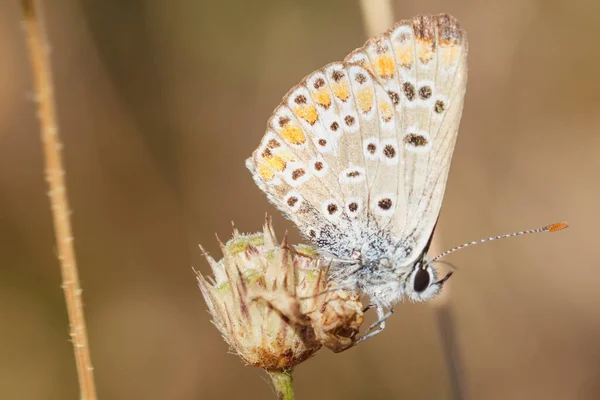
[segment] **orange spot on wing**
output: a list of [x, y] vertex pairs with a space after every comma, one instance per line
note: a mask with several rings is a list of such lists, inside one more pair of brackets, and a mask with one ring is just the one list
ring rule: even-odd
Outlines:
[[262, 180], [268, 181], [272, 180], [274, 177], [274, 172], [265, 165], [261, 165], [258, 167], [258, 171], [259, 175], [264, 179]]
[[315, 102], [320, 105], [326, 108], [330, 107], [331, 101], [331, 97], [329, 91], [325, 88], [324, 88], [314, 92], [314, 94]]
[[454, 40], [440, 40], [439, 42], [439, 46], [442, 47], [454, 47], [458, 46], [458, 41]]
[[411, 43], [398, 44], [395, 48], [396, 52], [396, 57], [401, 66], [405, 68], [410, 68], [413, 62], [414, 57], [413, 52], [413, 48]]
[[332, 90], [335, 96], [340, 99], [340, 100], [345, 101], [348, 99], [349, 95], [349, 90], [348, 85], [345, 81], [340, 83], [333, 83], [332, 86]]
[[294, 108], [293, 111], [296, 116], [303, 119], [312, 125], [315, 123], [318, 118], [318, 114], [315, 107], [312, 105], [307, 105], [303, 106], [299, 106]]
[[285, 127], [281, 130], [280, 134], [284, 139], [290, 143], [295, 144], [303, 144], [306, 139], [304, 133], [301, 128], [293, 124], [289, 123], [284, 126]]
[[390, 103], [386, 102], [382, 102], [379, 106], [380, 113], [382, 118], [387, 122], [388, 121], [392, 119], [393, 113], [392, 108]]
[[284, 170], [286, 166], [286, 161], [280, 157], [278, 156], [269, 156], [271, 157], [263, 158], [263, 163], [272, 169], [272, 170], [280, 172]]
[[395, 72], [396, 68], [395, 62], [391, 55], [385, 54], [379, 57], [375, 63], [375, 68], [377, 75], [385, 78], [389, 78], [393, 77]]
[[365, 113], [369, 111], [372, 107], [373, 99], [373, 94], [370, 88], [363, 88], [358, 92], [357, 97], [357, 101], [359, 106], [362, 110]]
[[434, 54], [433, 44], [434, 43], [430, 40], [417, 39], [416, 45], [417, 55], [421, 62], [426, 63], [432, 59]]

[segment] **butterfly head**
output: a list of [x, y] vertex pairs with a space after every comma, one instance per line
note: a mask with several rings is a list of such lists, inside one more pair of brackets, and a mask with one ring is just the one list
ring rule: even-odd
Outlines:
[[429, 300], [435, 297], [440, 293], [445, 282], [449, 279], [453, 272], [451, 271], [444, 276], [441, 280], [437, 279], [438, 275], [431, 262], [425, 257], [424, 257], [416, 261], [406, 280], [404, 290], [405, 294], [412, 300], [417, 302], [421, 302]]

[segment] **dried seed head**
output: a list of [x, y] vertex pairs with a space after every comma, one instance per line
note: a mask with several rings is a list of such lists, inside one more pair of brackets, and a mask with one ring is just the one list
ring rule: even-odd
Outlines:
[[262, 233], [246, 235], [234, 231], [234, 237], [225, 244], [220, 243], [224, 258], [218, 262], [205, 253], [215, 279], [207, 278], [197, 272], [199, 285], [215, 324], [226, 342], [249, 364], [269, 370], [286, 370], [309, 358], [323, 345], [335, 351], [341, 351], [353, 345], [359, 328], [363, 320], [362, 305], [355, 296], [341, 290], [323, 293], [327, 288], [327, 271], [321, 268], [312, 248], [307, 246], [288, 247], [285, 237], [282, 244], [278, 245], [269, 220], [267, 220]]
[[356, 294], [352, 294], [346, 291], [336, 291], [327, 294], [321, 305], [317, 312], [311, 314], [311, 318], [317, 340], [330, 349], [335, 352], [341, 352], [353, 346], [357, 337], [360, 327], [364, 321], [363, 306]]

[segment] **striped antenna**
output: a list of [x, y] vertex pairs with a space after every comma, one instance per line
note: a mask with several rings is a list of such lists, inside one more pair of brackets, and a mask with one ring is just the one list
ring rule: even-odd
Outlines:
[[479, 240], [466, 243], [455, 247], [442, 253], [431, 260], [433, 262], [434, 262], [454, 252], [467, 247], [474, 245], [493, 241], [501, 239], [535, 233], [546, 232], [553, 232], [565, 229], [569, 226], [566, 222], [559, 222], [543, 227], [516, 232], [487, 238]]

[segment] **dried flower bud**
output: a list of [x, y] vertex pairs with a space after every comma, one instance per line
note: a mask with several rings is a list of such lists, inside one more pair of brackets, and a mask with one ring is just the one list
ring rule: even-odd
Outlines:
[[313, 327], [318, 341], [330, 349], [335, 352], [341, 352], [353, 346], [356, 340], [359, 329], [364, 320], [363, 306], [356, 294], [352, 294], [346, 291], [336, 291], [327, 293], [323, 300], [319, 304], [318, 312], [310, 314]]
[[269, 370], [288, 370], [310, 357], [323, 345], [335, 351], [342, 351], [353, 345], [359, 328], [363, 321], [362, 305], [356, 296], [341, 290], [327, 291], [327, 271], [319, 266], [319, 262], [313, 249], [307, 246], [301, 246], [291, 249], [285, 241], [279, 246], [268, 219], [262, 233], [244, 235], [234, 230], [233, 238], [221, 246], [224, 257], [218, 262], [205, 254], [214, 274], [214, 280], [197, 273], [199, 285], [215, 324], [228, 344], [249, 364]]

